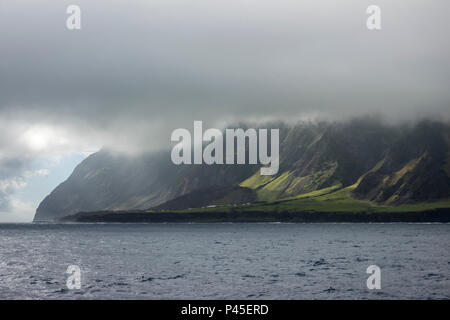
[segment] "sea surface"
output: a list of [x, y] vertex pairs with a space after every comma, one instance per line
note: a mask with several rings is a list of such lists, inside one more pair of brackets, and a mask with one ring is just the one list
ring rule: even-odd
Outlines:
[[[450, 224], [348, 224], [214, 223], [168, 224], [0, 224], [0, 299], [261, 299], [450, 299]], [[366, 283], [368, 276], [366, 270], [372, 264], [381, 268], [381, 289], [368, 289]], [[66, 272], [69, 265], [79, 266], [81, 273], [81, 289], [68, 289], [66, 282], [69, 276]]]

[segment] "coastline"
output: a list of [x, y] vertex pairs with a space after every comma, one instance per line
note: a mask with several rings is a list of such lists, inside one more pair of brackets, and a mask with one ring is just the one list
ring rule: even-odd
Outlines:
[[58, 222], [69, 222], [90, 223], [94, 222], [113, 223], [137, 223], [180, 222], [184, 223], [191, 222], [203, 222], [207, 223], [218, 222], [287, 222], [310, 223], [345, 222], [360, 223], [383, 222], [435, 222], [446, 223], [450, 222], [450, 208], [438, 208], [433, 210], [420, 211], [416, 212], [315, 212], [311, 211], [295, 212], [240, 212], [204, 211], [188, 210], [181, 212], [159, 211], [160, 212], [138, 211], [109, 211], [81, 212], [59, 219]]

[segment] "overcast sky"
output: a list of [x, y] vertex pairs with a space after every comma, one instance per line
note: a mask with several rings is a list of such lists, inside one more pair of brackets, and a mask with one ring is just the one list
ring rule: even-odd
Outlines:
[[[69, 174], [80, 157], [105, 146], [128, 152], [170, 147], [170, 132], [177, 127], [191, 128], [193, 120], [202, 120], [212, 127], [245, 120], [334, 118], [340, 119], [367, 114], [377, 114], [394, 121], [428, 116], [450, 119], [450, 38], [448, 34], [449, 1], [427, 0], [368, 1], [358, 0], [327, 1], [269, 0], [149, 0], [145, 1], [79, 0], [0, 0], [0, 220], [12, 220], [20, 214], [30, 220], [39, 201], [29, 196], [30, 183], [40, 185], [44, 195]], [[366, 8], [371, 4], [380, 5], [382, 31], [369, 31], [366, 27]], [[81, 30], [69, 31], [66, 27], [66, 9], [71, 3], [81, 7]]]

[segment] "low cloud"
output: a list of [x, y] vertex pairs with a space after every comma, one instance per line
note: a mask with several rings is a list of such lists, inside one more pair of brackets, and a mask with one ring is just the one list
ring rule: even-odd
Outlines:
[[0, 212], [6, 212], [11, 210], [11, 195], [15, 193], [16, 191], [25, 187], [26, 186], [26, 182], [22, 179], [19, 177], [13, 177], [11, 178], [5, 179], [1, 179], [0, 182]]

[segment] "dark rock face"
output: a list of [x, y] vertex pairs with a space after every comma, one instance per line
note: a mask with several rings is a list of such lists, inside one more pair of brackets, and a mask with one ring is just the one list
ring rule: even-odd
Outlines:
[[[53, 220], [79, 212], [109, 210], [143, 210], [151, 208], [177, 208], [199, 207], [214, 204], [233, 204], [253, 201], [267, 189], [273, 199], [280, 199], [337, 185], [344, 187], [356, 184], [353, 194], [356, 198], [394, 205], [417, 201], [426, 201], [450, 197], [450, 125], [426, 121], [411, 127], [392, 127], [370, 119], [358, 119], [344, 123], [300, 124], [296, 126], [277, 124], [271, 127], [280, 128], [280, 169], [277, 175], [268, 180], [260, 180], [259, 165], [172, 165], [169, 151], [132, 157], [120, 156], [104, 150], [90, 156], [77, 166], [71, 176], [42, 201], [36, 212], [35, 221]], [[241, 183], [250, 189], [238, 187]]]
[[[288, 196], [312, 191], [330, 186], [338, 182], [345, 186], [355, 183], [358, 178], [372, 168], [380, 160], [381, 156], [389, 147], [392, 142], [395, 129], [383, 125], [379, 122], [368, 119], [357, 119], [344, 124], [321, 124], [312, 135], [310, 128], [303, 128], [297, 132], [290, 135], [293, 139], [286, 141], [285, 149], [298, 148], [294, 137], [301, 136], [309, 136], [310, 138], [304, 145], [300, 145], [300, 150], [292, 157], [287, 157], [285, 161], [290, 170], [294, 170], [293, 177], [310, 177], [310, 183], [301, 188], [297, 188], [294, 194], [283, 194]], [[307, 188], [311, 183], [313, 188]], [[285, 154], [280, 152], [281, 156]]]
[[246, 178], [257, 169], [253, 166], [184, 165], [178, 166], [172, 164], [169, 152], [132, 157], [120, 156], [105, 151], [101, 151], [90, 156], [77, 166], [69, 178], [52, 191], [41, 203], [37, 209], [34, 221], [46, 221], [55, 219], [82, 211], [137, 209], [148, 209], [169, 200], [196, 190], [212, 186], [228, 186], [237, 184]]
[[389, 149], [377, 167], [373, 169], [363, 176], [354, 193], [357, 197], [379, 202], [387, 202], [391, 204], [400, 204], [415, 201], [422, 201], [435, 200], [450, 197], [450, 179], [446, 169], [449, 159], [449, 147], [446, 138], [449, 132], [449, 127], [438, 123], [425, 122], [402, 133]]

